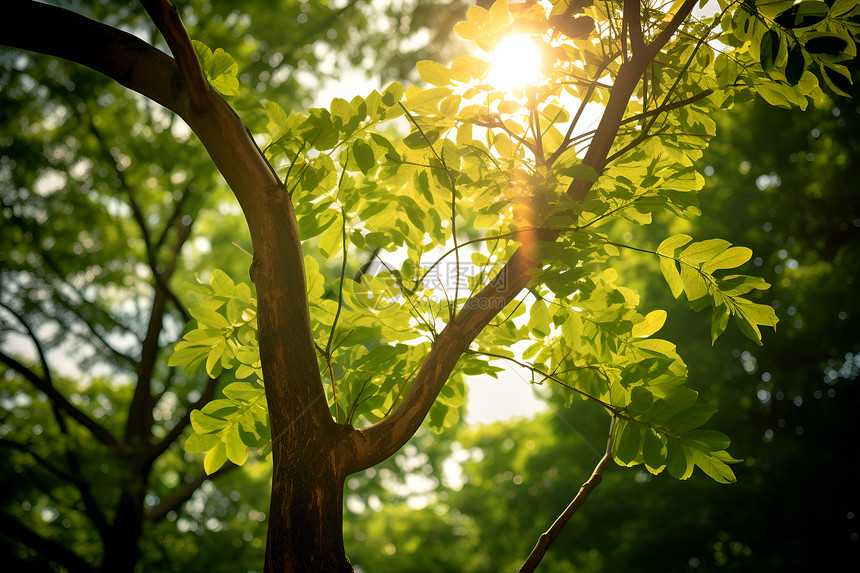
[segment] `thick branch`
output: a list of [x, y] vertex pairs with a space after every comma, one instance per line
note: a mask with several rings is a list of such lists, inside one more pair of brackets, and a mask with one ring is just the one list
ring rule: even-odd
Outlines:
[[568, 506], [545, 533], [540, 536], [535, 547], [519, 570], [519, 573], [526, 573], [533, 572], [550, 546], [558, 536], [562, 529], [572, 516], [585, 502], [590, 494], [602, 481], [602, 476], [612, 459], [611, 453], [613, 440], [613, 435], [616, 419], [613, 415], [611, 420], [605, 453], [594, 469], [590, 477], [581, 487], [577, 494]]
[[[347, 449], [344, 453], [348, 474], [375, 465], [395, 453], [417, 430], [454, 368], [458, 360], [478, 334], [507, 304], [514, 300], [531, 278], [530, 271], [536, 267], [536, 263], [527, 257], [528, 248], [520, 248], [511, 258], [499, 274], [479, 293], [467, 301], [454, 320], [448, 324], [435, 341], [432, 349], [424, 361], [404, 400], [392, 414], [370, 427], [354, 431], [346, 445]], [[524, 245], [534, 246], [539, 231], [535, 231], [531, 236], [520, 238]]]
[[55, 56], [82, 64], [108, 76], [123, 85], [182, 115], [180, 109], [182, 82], [178, 66], [172, 58], [131, 34], [110, 27], [64, 9], [28, 0], [10, 0], [4, 7], [8, 17], [0, 18], [0, 44]]

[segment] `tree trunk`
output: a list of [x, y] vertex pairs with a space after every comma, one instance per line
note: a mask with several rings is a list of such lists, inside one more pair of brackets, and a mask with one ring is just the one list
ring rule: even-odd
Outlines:
[[268, 528], [265, 573], [305, 572], [352, 572], [352, 567], [345, 553], [342, 530], [344, 481], [346, 477], [341, 458], [332, 446], [337, 432], [308, 432], [308, 427], [314, 423], [308, 419], [287, 429], [281, 439], [276, 439], [273, 444], [274, 470]]
[[104, 539], [104, 555], [100, 571], [115, 573], [133, 573], [140, 556], [140, 550], [139, 543], [142, 532], [143, 512], [143, 492], [126, 490], [122, 492], [117, 507], [117, 513], [108, 537]]

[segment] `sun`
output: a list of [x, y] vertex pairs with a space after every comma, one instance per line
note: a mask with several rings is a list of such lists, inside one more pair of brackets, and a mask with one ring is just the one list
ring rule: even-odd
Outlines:
[[541, 56], [540, 49], [535, 41], [531, 37], [524, 35], [514, 35], [503, 38], [498, 44], [495, 50], [488, 55], [491, 65], [487, 80], [489, 84], [499, 89], [509, 91], [537, 84], [541, 78]]

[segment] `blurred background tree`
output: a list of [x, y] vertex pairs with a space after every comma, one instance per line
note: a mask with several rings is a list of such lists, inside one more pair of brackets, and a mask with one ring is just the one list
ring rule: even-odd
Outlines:
[[[5, 487], [0, 500], [0, 544], [13, 567], [47, 571], [54, 560], [71, 570], [236, 571], [261, 567], [270, 471], [266, 463], [205, 481], [197, 461], [180, 450], [190, 405], [215, 395], [221, 382], [191, 377], [167, 367], [168, 349], [184, 326], [182, 282], [194, 280], [193, 270], [217, 267], [243, 277], [250, 259], [231, 243], [248, 246], [237, 210], [219, 176], [180, 121], [91, 71], [52, 59], [0, 50], [0, 188], [3, 224], [0, 228], [0, 402], [0, 474]], [[663, 334], [670, 340], [682, 341], [693, 387], [722, 408], [713, 426], [733, 437], [733, 454], [746, 460], [733, 487], [721, 487], [697, 475], [684, 484], [616, 467], [550, 551], [546, 571], [701, 571], [816, 570], [857, 560], [857, 433], [852, 418], [860, 356], [857, 289], [860, 200], [852, 166], [857, 164], [860, 108], [854, 99], [800, 116], [748, 101], [720, 120], [720, 134], [701, 163], [710, 185], [700, 196], [706, 216], [647, 237], [655, 247], [668, 233], [686, 232], [698, 239], [720, 236], [755, 250], [754, 269], [774, 285], [763, 300], [773, 304], [782, 322], [760, 349], [730, 329], [712, 349], [707, 326], [669, 298], [664, 285], [645, 285], [644, 308], [673, 308]], [[395, 458], [348, 481], [345, 540], [354, 564], [370, 572], [383, 570], [383, 558], [402, 571], [512, 571], [574, 494], [602, 451], [605, 421], [596, 411], [550, 403], [548, 411], [533, 418], [458, 429], [456, 434], [420, 435]], [[329, 79], [363, 69], [383, 83], [410, 75], [418, 58], [445, 58], [457, 48], [448, 33], [468, 2], [372, 2], [368, 1], [244, 3], [190, 1], [184, 15], [194, 37], [232, 53], [241, 67], [241, 81], [289, 110], [310, 104]], [[155, 41], [154, 30], [137, 2], [57, 2]], [[635, 263], [618, 269], [629, 283], [641, 275]]]

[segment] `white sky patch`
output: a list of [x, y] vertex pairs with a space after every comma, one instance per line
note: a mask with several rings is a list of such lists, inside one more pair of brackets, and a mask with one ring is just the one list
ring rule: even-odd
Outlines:
[[547, 408], [546, 403], [535, 395], [535, 386], [529, 383], [530, 374], [526, 369], [508, 363], [504, 372], [499, 374], [499, 380], [488, 376], [470, 377], [467, 381], [469, 389], [469, 398], [465, 420], [470, 424], [508, 420], [515, 417], [531, 417]]

